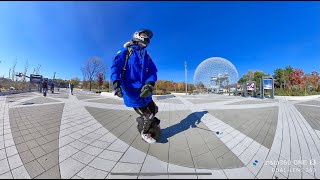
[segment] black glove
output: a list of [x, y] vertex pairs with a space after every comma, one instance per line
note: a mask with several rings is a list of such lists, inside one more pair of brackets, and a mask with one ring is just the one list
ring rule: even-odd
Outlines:
[[149, 97], [152, 93], [154, 88], [152, 84], [155, 84], [151, 82], [146, 83], [143, 87], [142, 86], [140, 97], [145, 98]]
[[123, 96], [120, 86], [120, 82], [119, 81], [115, 81], [113, 84], [115, 92], [114, 95], [119, 97], [122, 98]]

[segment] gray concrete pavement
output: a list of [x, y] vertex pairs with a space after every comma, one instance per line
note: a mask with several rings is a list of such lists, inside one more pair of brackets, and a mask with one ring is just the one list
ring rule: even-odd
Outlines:
[[[76, 90], [73, 95], [61, 88], [59, 92], [49, 93], [46, 98], [37, 92], [0, 96], [0, 178], [85, 178], [128, 178], [132, 179], [159, 178], [224, 178], [320, 178], [320, 126], [319, 99], [300, 101], [294, 101], [246, 98], [220, 95], [182, 95], [158, 97], [154, 98], [160, 110], [157, 116], [161, 121], [162, 137], [154, 144], [146, 144], [141, 138], [137, 130], [135, 121], [138, 116], [131, 108], [125, 107], [121, 99], [106, 97]], [[159, 173], [157, 175], [142, 173]], [[137, 173], [131, 175], [122, 173]], [[208, 173], [203, 175], [196, 173]]]

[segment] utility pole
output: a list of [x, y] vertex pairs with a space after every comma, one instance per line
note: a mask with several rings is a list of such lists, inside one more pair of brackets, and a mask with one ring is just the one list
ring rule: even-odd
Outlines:
[[187, 94], [187, 63], [185, 60], [185, 66], [184, 64], [185, 68], [185, 86], [186, 96]]

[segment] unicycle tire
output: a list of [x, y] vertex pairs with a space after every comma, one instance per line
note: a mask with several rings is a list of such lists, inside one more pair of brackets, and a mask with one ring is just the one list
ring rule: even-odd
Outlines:
[[[158, 118], [154, 117], [154, 120], [151, 125], [149, 131], [148, 129], [148, 133], [151, 133], [151, 137], [155, 139], [156, 141], [159, 137], [160, 139], [161, 134], [160, 121]], [[143, 122], [144, 122], [142, 117], [137, 117], [136, 121], [138, 122], [137, 127], [139, 134], [143, 129]]]
[[151, 133], [151, 137], [155, 139], [155, 140], [159, 139], [161, 135], [161, 131], [160, 127], [157, 123], [153, 122], [151, 125], [151, 128], [149, 129], [149, 133]]

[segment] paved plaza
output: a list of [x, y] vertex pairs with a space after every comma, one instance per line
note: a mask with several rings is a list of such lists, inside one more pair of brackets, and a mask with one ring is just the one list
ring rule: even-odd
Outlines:
[[105, 96], [76, 90], [72, 96], [65, 88], [53, 94], [49, 92], [47, 97], [43, 97], [39, 92], [32, 92], [0, 96], [0, 178], [17, 178], [22, 179], [38, 178], [89, 179], [94, 178], [105, 179], [126, 178], [131, 179], [166, 178], [200, 179], [204, 178], [215, 179], [232, 179], [237, 178], [260, 179], [308, 178], [320, 179], [320, 98], [306, 100], [292, 101], [280, 99], [265, 99], [249, 98], [221, 95], [185, 95], [155, 96], [154, 100], [160, 108], [157, 116], [161, 121], [162, 137], [154, 144], [148, 144], [143, 141], [137, 130], [136, 115], [134, 110], [125, 106], [122, 99], [111, 96]]

